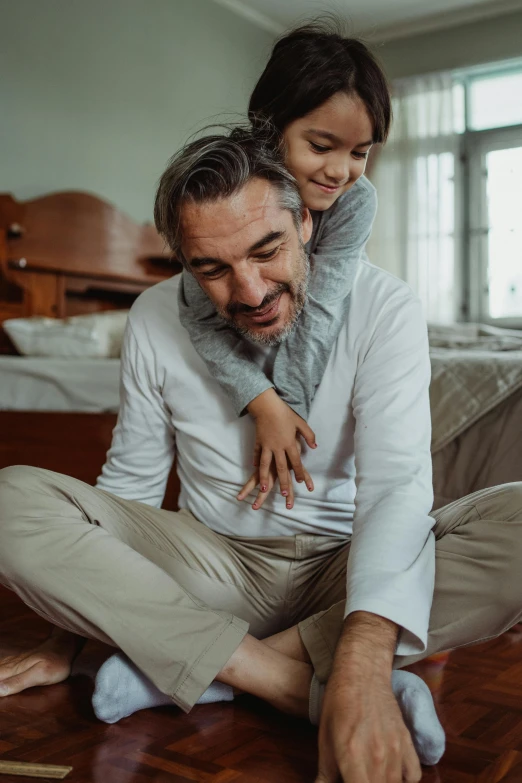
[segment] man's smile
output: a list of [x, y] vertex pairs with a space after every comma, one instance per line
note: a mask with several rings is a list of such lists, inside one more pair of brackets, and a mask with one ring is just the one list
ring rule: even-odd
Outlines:
[[271, 303], [268, 307], [261, 311], [256, 311], [249, 313], [242, 313], [243, 316], [256, 323], [266, 323], [275, 319], [279, 313], [280, 302], [282, 294], [280, 294], [275, 301]]

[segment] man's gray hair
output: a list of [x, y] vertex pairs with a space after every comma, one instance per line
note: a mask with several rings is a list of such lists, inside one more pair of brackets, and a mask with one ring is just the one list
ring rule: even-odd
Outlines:
[[155, 200], [154, 217], [156, 227], [178, 259], [184, 262], [181, 250], [181, 208], [185, 202], [199, 203], [210, 202], [232, 195], [254, 178], [264, 179], [272, 183], [279, 193], [281, 207], [291, 212], [296, 226], [300, 227], [302, 216], [302, 202], [296, 181], [285, 166], [272, 134], [266, 133], [260, 135], [241, 128], [235, 128], [226, 135], [210, 135], [191, 142], [172, 157], [160, 180]]

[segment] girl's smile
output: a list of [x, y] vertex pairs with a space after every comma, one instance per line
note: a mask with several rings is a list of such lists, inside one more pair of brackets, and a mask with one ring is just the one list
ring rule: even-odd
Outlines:
[[328, 194], [333, 194], [340, 190], [340, 186], [331, 186], [320, 183], [313, 180], [310, 180], [315, 184], [324, 192]]
[[366, 106], [358, 96], [338, 92], [316, 109], [291, 123], [285, 129], [283, 134], [286, 150], [286, 164], [296, 179], [305, 205], [311, 210], [325, 211], [364, 174], [368, 153], [373, 143], [373, 125]]

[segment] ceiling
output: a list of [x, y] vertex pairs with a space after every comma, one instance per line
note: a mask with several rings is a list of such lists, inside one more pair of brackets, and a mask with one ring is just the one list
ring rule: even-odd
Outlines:
[[350, 24], [354, 35], [364, 35], [389, 39], [456, 25], [494, 16], [516, 10], [522, 10], [522, 0], [245, 0], [214, 0], [219, 4], [228, 8], [271, 32], [277, 34], [308, 17], [331, 12], [344, 19]]

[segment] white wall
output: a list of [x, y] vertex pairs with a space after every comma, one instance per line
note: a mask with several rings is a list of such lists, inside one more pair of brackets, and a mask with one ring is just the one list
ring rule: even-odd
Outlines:
[[209, 0], [0, 0], [0, 191], [11, 191], [20, 200], [62, 189], [88, 190], [104, 197], [138, 220], [151, 219], [155, 184], [168, 159], [191, 133], [219, 112], [245, 113], [248, 95], [269, 56], [272, 36]]
[[411, 36], [386, 42], [381, 45], [369, 42], [382, 63], [390, 79], [417, 75], [431, 72], [461, 68], [515, 58], [522, 57], [522, 10], [516, 12], [436, 31]]

